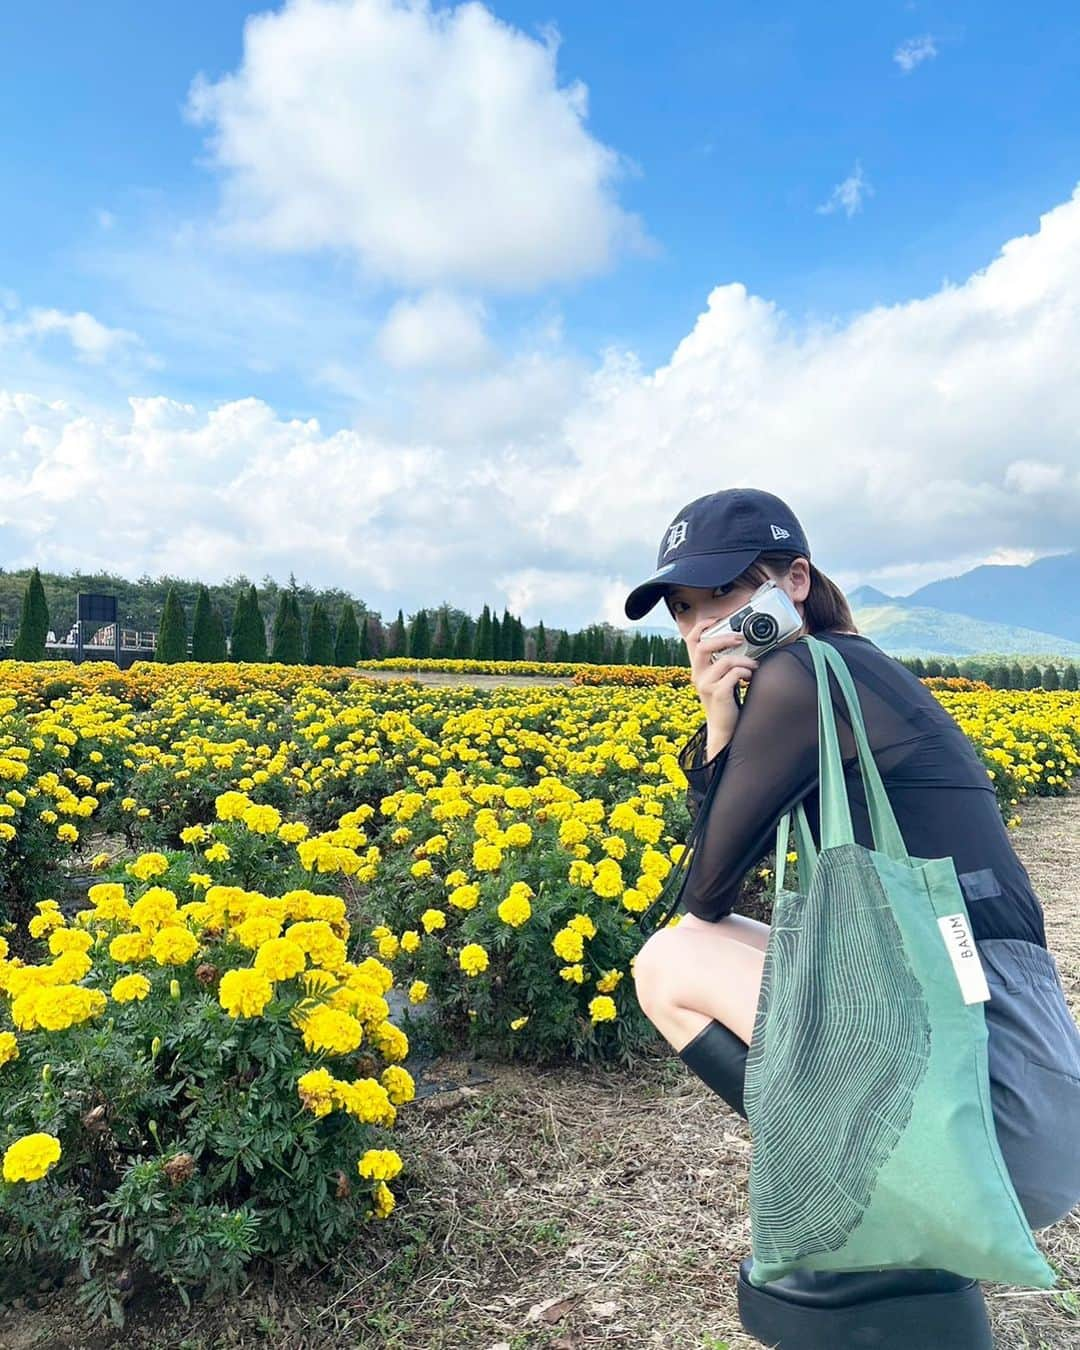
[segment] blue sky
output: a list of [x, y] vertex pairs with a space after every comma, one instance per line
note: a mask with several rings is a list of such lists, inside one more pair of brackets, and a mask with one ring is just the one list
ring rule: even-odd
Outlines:
[[[495, 478], [512, 514], [526, 465], [565, 469], [576, 485], [518, 559], [519, 529], [491, 541], [495, 559], [471, 547], [442, 563], [472, 578], [454, 602], [470, 605], [484, 584], [549, 623], [618, 619], [618, 588], [651, 570], [656, 542], [681, 502], [729, 482], [733, 468], [771, 443], [751, 419], [703, 470], [700, 448], [654, 502], [627, 501], [631, 538], [608, 533], [583, 551], [572, 518], [598, 491], [598, 399], [616, 383], [621, 408], [634, 403], [703, 317], [714, 287], [744, 287], [691, 354], [705, 363], [683, 395], [675, 424], [716, 415], [709, 378], [722, 390], [741, 363], [768, 382], [789, 378], [792, 346], [806, 356], [814, 331], [849, 340], [879, 305], [898, 319], [989, 267], [1010, 239], [1039, 236], [1041, 217], [1068, 202], [1080, 178], [1080, 31], [1073, 4], [1044, 3], [1031, 23], [1005, 3], [785, 4], [497, 4], [482, 12], [469, 40], [449, 41], [455, 6], [418, 6], [410, 31], [392, 0], [295, 4], [287, 37], [282, 7], [207, 0], [153, 3], [7, 5], [0, 12], [0, 127], [0, 388], [48, 401], [62, 398], [103, 427], [79, 480], [150, 454], [138, 421], [116, 430], [133, 397], [191, 405], [205, 442], [215, 410], [256, 400], [276, 425], [316, 418], [319, 437], [353, 436], [341, 453], [377, 478], [378, 458], [432, 452], [451, 470]], [[858, 524], [833, 564], [839, 580], [904, 589], [991, 558], [1027, 560], [1058, 541], [1018, 527], [1006, 505], [1018, 481], [1041, 483], [1076, 450], [1049, 431], [1035, 444], [1009, 443], [997, 474], [1002, 526], [981, 544], [974, 529], [915, 540]], [[342, 535], [328, 553], [314, 528], [302, 554], [310, 575], [393, 599], [393, 584]], [[380, 12], [388, 40], [384, 102], [363, 101], [371, 43], [346, 51], [334, 36], [332, 9]], [[784, 442], [784, 468], [756, 479], [827, 525], [796, 443]], [[9, 565], [64, 565], [65, 551], [12, 516], [0, 525]], [[148, 538], [143, 552], [101, 544], [97, 557], [124, 567], [183, 566], [178, 546]], [[399, 505], [417, 473], [396, 483], [394, 507], [367, 518], [369, 536], [383, 519], [391, 551], [422, 524]], [[449, 188], [471, 173], [475, 200], [450, 204], [440, 244], [442, 170]], [[905, 458], [914, 485], [924, 451], [884, 444], [876, 431], [861, 449]], [[244, 18], [262, 12], [274, 43], [259, 56], [245, 39]], [[252, 427], [201, 458], [241, 466]], [[492, 229], [482, 205], [505, 190], [521, 199]], [[434, 603], [421, 566], [406, 584], [405, 606]], [[243, 549], [210, 546], [203, 555], [217, 571], [243, 562]], [[764, 300], [783, 330], [764, 333], [751, 299]], [[244, 474], [201, 481], [226, 500]], [[294, 45], [303, 39], [298, 89], [286, 93]], [[328, 142], [334, 155], [322, 178], [304, 178]], [[390, 333], [387, 318], [400, 303], [422, 305]], [[431, 178], [394, 164], [413, 155], [430, 159]], [[461, 136], [430, 131], [444, 106]], [[234, 133], [232, 159], [213, 148], [225, 127]], [[545, 40], [553, 53], [547, 82], [536, 56]], [[518, 110], [522, 120], [500, 140], [498, 122]], [[275, 473], [296, 447], [284, 434]], [[873, 474], [859, 480], [872, 516]], [[283, 567], [287, 554], [263, 553], [263, 566]], [[193, 455], [173, 444], [176, 474]], [[197, 76], [210, 95], [193, 111]], [[394, 113], [371, 139], [386, 102]], [[972, 478], [972, 512], [983, 500]]]

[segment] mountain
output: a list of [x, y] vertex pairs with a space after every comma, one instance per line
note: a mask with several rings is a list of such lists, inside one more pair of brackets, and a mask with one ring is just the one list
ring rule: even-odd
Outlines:
[[852, 607], [869, 607], [886, 604], [894, 603], [894, 598], [869, 585], [864, 585], [845, 595]]
[[1075, 643], [1080, 641], [1080, 554], [1079, 550], [1046, 557], [1025, 566], [1005, 565], [983, 565], [959, 576], [931, 582], [897, 602], [907, 607], [918, 607], [958, 614], [1008, 627], [1058, 635]]
[[1020, 657], [1043, 664], [1050, 660], [1077, 660], [1080, 656], [1080, 644], [1060, 636], [1020, 626], [993, 622], [926, 606], [911, 606], [905, 598], [890, 603], [861, 607], [852, 603], [852, 613], [857, 629], [889, 654], [898, 657], [940, 658], [991, 655], [1005, 657]]

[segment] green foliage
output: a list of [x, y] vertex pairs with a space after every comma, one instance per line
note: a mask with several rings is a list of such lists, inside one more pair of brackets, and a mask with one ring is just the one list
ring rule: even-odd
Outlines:
[[156, 661], [170, 663], [183, 662], [188, 660], [186, 615], [176, 587], [170, 587], [167, 595], [157, 640], [155, 657]]
[[12, 649], [12, 658], [16, 660], [36, 661], [45, 659], [45, 644], [49, 629], [49, 611], [39, 571], [35, 566], [24, 593], [19, 630]]
[[308, 664], [317, 665], [332, 665], [334, 661], [334, 640], [331, 626], [320, 601], [316, 600], [312, 609], [308, 628], [305, 657]]
[[[355, 609], [351, 601], [346, 601], [343, 607], [335, 642], [333, 664], [340, 666], [354, 666], [357, 661], [364, 658], [361, 654], [361, 641], [357, 626]], [[364, 623], [366, 629], [367, 619], [365, 615]]]

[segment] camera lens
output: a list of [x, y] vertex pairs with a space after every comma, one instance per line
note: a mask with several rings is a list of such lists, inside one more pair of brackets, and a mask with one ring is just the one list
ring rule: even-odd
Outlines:
[[762, 645], [775, 641], [779, 632], [779, 624], [776, 618], [769, 614], [758, 612], [751, 616], [743, 626], [743, 635], [751, 642]]

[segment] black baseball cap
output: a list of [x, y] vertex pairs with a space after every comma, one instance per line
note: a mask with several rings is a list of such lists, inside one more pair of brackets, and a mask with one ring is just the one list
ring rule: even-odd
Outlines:
[[670, 587], [682, 585], [693, 587], [717, 587], [735, 579], [764, 552], [782, 552], [810, 559], [810, 552], [802, 526], [790, 508], [778, 497], [766, 491], [748, 488], [732, 488], [697, 498], [681, 509], [666, 530], [658, 551], [656, 571], [631, 591], [625, 602], [626, 617], [636, 621], [650, 611]]

